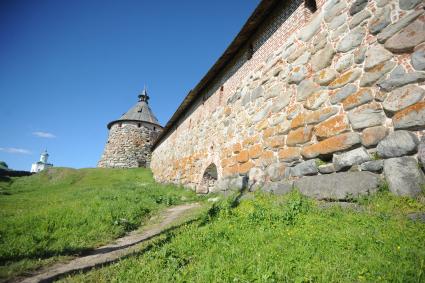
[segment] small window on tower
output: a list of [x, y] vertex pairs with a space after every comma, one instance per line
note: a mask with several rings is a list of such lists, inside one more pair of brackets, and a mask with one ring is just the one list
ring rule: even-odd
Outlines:
[[138, 123], [138, 128], [142, 127], [141, 126], [141, 123]]
[[156, 127], [153, 127], [154, 131], [156, 130]]

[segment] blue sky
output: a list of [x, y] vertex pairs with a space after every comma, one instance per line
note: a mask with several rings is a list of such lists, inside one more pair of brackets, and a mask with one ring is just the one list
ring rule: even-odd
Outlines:
[[150, 97], [150, 105], [162, 125], [166, 123], [190, 89], [194, 87], [224, 51], [258, 4], [260, 0], [169, 1], [51, 0], [5, 0], [0, 2], [0, 160], [5, 160], [12, 169], [29, 170], [32, 162], [37, 161], [41, 151], [47, 148], [51, 156], [50, 160], [54, 165], [79, 168], [96, 166], [104, 147], [107, 136], [106, 123], [118, 118], [136, 102], [138, 94], [146, 83]]

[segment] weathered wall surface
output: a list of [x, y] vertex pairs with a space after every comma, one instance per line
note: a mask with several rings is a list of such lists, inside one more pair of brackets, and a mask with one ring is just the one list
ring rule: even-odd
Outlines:
[[[376, 189], [379, 180], [376, 174], [383, 170], [391, 189], [398, 194], [417, 195], [423, 182], [423, 173], [418, 167], [418, 147], [425, 128], [425, 42], [425, 23], [424, 2], [419, 0], [394, 0], [358, 1], [330, 0], [325, 3], [318, 3], [318, 9], [312, 16], [301, 1], [294, 1], [277, 9], [253, 38], [254, 56], [248, 60], [244, 50], [209, 88], [176, 127], [153, 152], [151, 167], [157, 181], [178, 183], [195, 188], [201, 183], [205, 169], [212, 163], [216, 164], [219, 178], [218, 190], [226, 189], [235, 182], [235, 176], [247, 175], [251, 186], [273, 191], [285, 189], [289, 181], [310, 175], [324, 175], [302, 178], [294, 183], [308, 194], [322, 194], [322, 198], [344, 198], [351, 192], [315, 192], [315, 186], [321, 183], [331, 187], [355, 185], [360, 179], [370, 184], [370, 190]], [[324, 174], [348, 170], [356, 172], [333, 174], [325, 179]], [[341, 178], [349, 182], [340, 185]]]
[[151, 125], [143, 122], [122, 122], [113, 124], [110, 129], [108, 140], [105, 146], [105, 149], [99, 162], [97, 167], [127, 168], [149, 167], [151, 156], [151, 145], [158, 135], [160, 131], [160, 127]]

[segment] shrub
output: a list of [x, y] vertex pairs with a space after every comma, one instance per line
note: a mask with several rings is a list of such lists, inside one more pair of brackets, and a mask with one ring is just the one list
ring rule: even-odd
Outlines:
[[0, 169], [8, 169], [9, 168], [6, 162], [2, 161], [0, 161]]

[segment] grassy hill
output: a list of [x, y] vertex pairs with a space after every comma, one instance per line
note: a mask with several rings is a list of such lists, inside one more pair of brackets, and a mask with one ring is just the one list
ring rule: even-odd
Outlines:
[[122, 260], [118, 263], [83, 274], [65, 277], [64, 282], [425, 282], [425, 224], [408, 219], [406, 215], [412, 211], [425, 211], [424, 205], [418, 201], [391, 196], [388, 192], [382, 192], [372, 198], [358, 200], [358, 205], [351, 208], [332, 207], [304, 198], [296, 192], [284, 197], [256, 194], [255, 199], [245, 200], [235, 207], [231, 198], [214, 207], [197, 223], [192, 223], [158, 239], [137, 255]]
[[155, 183], [149, 170], [143, 169], [84, 169], [78, 170], [63, 168], [53, 168], [39, 174], [28, 177], [12, 178], [11, 182], [0, 181], [0, 187], [3, 192], [0, 196], [0, 279], [9, 277], [19, 272], [35, 268], [48, 263], [76, 255], [86, 250], [105, 244], [129, 231], [141, 226], [149, 216], [168, 206], [194, 200], [197, 196], [190, 191], [170, 186], [159, 185]]
[[[239, 203], [233, 195], [214, 204], [194, 222], [187, 224], [151, 240], [137, 253], [114, 264], [83, 273], [63, 278], [67, 282], [300, 282], [378, 282], [382, 281], [413, 282], [425, 282], [425, 223], [418, 221], [413, 221], [406, 216], [413, 212], [425, 212], [424, 201], [392, 196], [383, 188], [376, 196], [355, 200], [356, 204], [347, 208], [323, 203], [308, 199], [295, 192], [285, 196], [275, 196], [259, 193], [248, 195]], [[193, 192], [172, 186], [159, 185], [154, 182], [149, 169], [78, 169], [54, 168], [30, 177], [12, 178], [12, 182], [0, 182], [4, 194], [0, 195], [0, 281], [41, 266], [64, 260], [106, 243], [146, 223], [147, 218], [171, 205], [200, 200]]]

